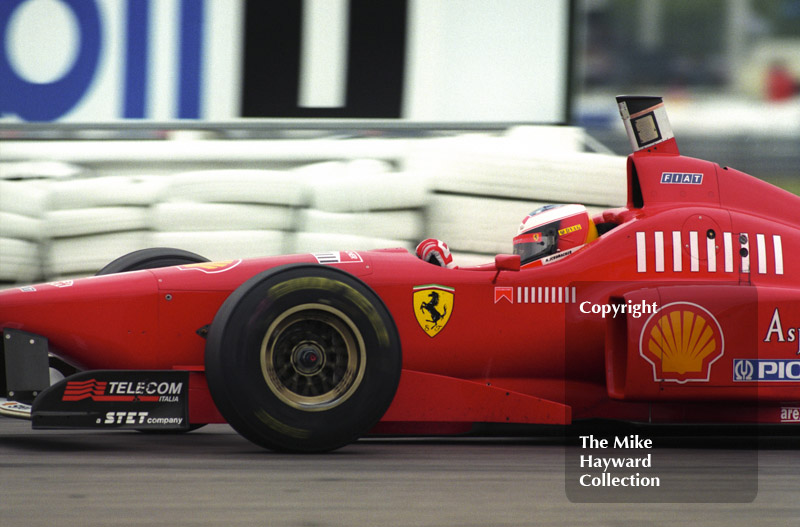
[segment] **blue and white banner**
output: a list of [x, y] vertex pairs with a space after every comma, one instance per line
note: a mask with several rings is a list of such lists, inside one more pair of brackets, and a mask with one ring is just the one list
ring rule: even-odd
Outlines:
[[1, 0], [0, 5], [0, 42], [7, 43], [0, 51], [0, 117], [13, 120], [32, 121], [68, 120], [89, 122], [122, 119], [231, 119], [239, 114], [241, 2], [232, 0]]
[[569, 36], [569, 0], [506, 0], [488, 5], [482, 0], [221, 0], [0, 0], [0, 121], [49, 121], [102, 122], [128, 119], [164, 121], [183, 118], [222, 121], [251, 117], [281, 117], [394, 118], [421, 121], [524, 121], [549, 123], [566, 121]]
[[783, 382], [800, 382], [800, 359], [735, 359], [733, 362], [733, 381], [739, 381]]

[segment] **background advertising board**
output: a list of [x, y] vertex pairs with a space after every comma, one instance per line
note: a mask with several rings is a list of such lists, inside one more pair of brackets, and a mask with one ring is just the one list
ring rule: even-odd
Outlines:
[[522, 121], [550, 123], [566, 121], [569, 33], [569, 0], [510, 0], [488, 4], [480, 0], [381, 0], [293, 0], [3, 0], [0, 4], [0, 121], [110, 122], [128, 119], [162, 121], [182, 119], [225, 121], [246, 118], [296, 117], [381, 118], [421, 121]]

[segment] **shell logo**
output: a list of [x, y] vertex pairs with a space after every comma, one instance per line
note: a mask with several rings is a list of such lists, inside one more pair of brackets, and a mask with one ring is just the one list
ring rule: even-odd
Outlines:
[[709, 382], [711, 367], [724, 353], [724, 338], [721, 327], [715, 317], [707, 310], [699, 305], [687, 302], [676, 302], [661, 307], [646, 322], [641, 333], [639, 349], [640, 355], [653, 366], [654, 380], [682, 383], [690, 381]]
[[179, 270], [196, 270], [208, 274], [215, 274], [227, 271], [234, 268], [242, 262], [241, 258], [236, 260], [214, 262], [204, 262], [177, 266]]

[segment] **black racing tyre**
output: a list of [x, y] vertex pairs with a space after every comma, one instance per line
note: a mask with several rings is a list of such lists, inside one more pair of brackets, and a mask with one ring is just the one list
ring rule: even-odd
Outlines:
[[158, 247], [139, 250], [129, 253], [114, 260], [97, 272], [96, 276], [112, 274], [147, 269], [152, 269], [177, 265], [209, 262], [207, 258], [191, 252], [179, 249]]
[[359, 279], [338, 269], [312, 264], [294, 264], [280, 267], [258, 274], [237, 288], [223, 304], [212, 322], [207, 339], [205, 356], [207, 380], [212, 397], [222, 415], [237, 432], [254, 443], [273, 450], [292, 452], [323, 452], [338, 448], [354, 441], [371, 429], [389, 408], [397, 389], [401, 368], [401, 345], [396, 326], [388, 310], [374, 291]]

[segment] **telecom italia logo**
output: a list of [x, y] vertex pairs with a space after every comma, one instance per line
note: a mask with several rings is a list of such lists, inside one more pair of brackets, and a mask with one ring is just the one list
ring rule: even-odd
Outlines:
[[800, 382], [800, 360], [792, 359], [735, 359], [733, 366], [733, 381]]
[[702, 184], [703, 177], [703, 173], [691, 173], [669, 172], [663, 172], [661, 176], [661, 184], [689, 184], [698, 185]]

